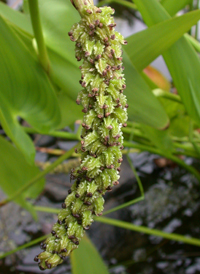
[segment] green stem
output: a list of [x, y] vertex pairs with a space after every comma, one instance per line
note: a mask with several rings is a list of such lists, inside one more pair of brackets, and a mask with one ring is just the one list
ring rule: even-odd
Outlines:
[[60, 209], [46, 207], [40, 206], [34, 206], [34, 209], [37, 211], [49, 213], [53, 213], [58, 214], [60, 211]]
[[95, 217], [95, 221], [107, 224], [112, 225], [126, 229], [127, 229], [147, 234], [152, 235], [159, 237], [166, 238], [166, 239], [178, 241], [193, 245], [198, 246], [200, 246], [200, 240], [195, 238], [191, 238], [180, 235], [179, 234], [162, 232], [162, 231], [145, 227], [143, 226], [139, 226], [129, 223], [122, 221], [117, 220], [105, 217]]
[[139, 176], [138, 175], [136, 170], [132, 163], [131, 159], [130, 158], [129, 154], [125, 157], [127, 157], [127, 160], [134, 174], [138, 184], [140, 190], [141, 196], [142, 197], [144, 198], [144, 191], [142, 183]]
[[27, 133], [33, 134], [37, 134], [37, 133], [39, 134], [51, 136], [59, 138], [63, 138], [73, 140], [80, 140], [80, 137], [76, 134], [63, 131], [54, 131], [47, 133], [49, 134], [44, 134], [36, 131], [35, 129], [28, 127], [23, 127], [24, 131]]
[[193, 122], [190, 118], [189, 129], [189, 139], [194, 148], [194, 149], [197, 153], [200, 157], [200, 148], [195, 142], [193, 138], [194, 127], [193, 126]]
[[[187, 39], [197, 52], [200, 52], [200, 44], [195, 38], [188, 34], [186, 34], [184, 35], [186, 39]], [[198, 23], [197, 24], [198, 26]]]
[[8, 256], [9, 255], [10, 255], [17, 252], [18, 251], [23, 249], [34, 245], [44, 240], [52, 234], [47, 234], [49, 235], [45, 235], [34, 240], [27, 243], [16, 248], [12, 250], [2, 254], [1, 256], [0, 254], [0, 259], [2, 259]]
[[75, 148], [78, 147], [79, 144], [77, 144], [63, 155], [60, 157], [53, 163], [44, 170], [36, 175], [33, 179], [28, 182], [19, 189], [12, 195], [6, 199], [0, 202], [0, 207], [5, 205], [11, 201], [12, 201], [31, 186], [37, 182], [37, 181], [43, 177], [57, 166], [65, 160], [69, 158], [72, 154], [73, 153]]
[[[103, 223], [112, 225], [126, 229], [127, 229], [151, 235], [153, 235], [171, 240], [173, 240], [178, 241], [197, 246], [200, 246], [200, 241], [199, 239], [186, 237], [178, 234], [173, 233], [169, 233], [163, 232], [159, 230], [149, 228], [142, 226], [138, 226], [131, 223], [126, 222], [109, 218], [105, 217], [95, 217], [95, 221]], [[33, 207], [38, 211], [44, 212], [57, 213], [60, 211], [59, 209], [49, 208], [38, 206]], [[107, 214], [111, 212], [109, 211], [104, 212]], [[47, 208], [47, 212], [46, 210]]]
[[161, 89], [155, 89], [157, 90], [153, 90], [154, 95], [157, 97], [161, 97], [172, 100], [173, 101], [178, 103], [183, 104], [179, 95], [174, 94], [163, 90]]
[[38, 57], [41, 64], [49, 76], [50, 73], [50, 64], [44, 39], [42, 29], [40, 15], [39, 13], [38, 0], [28, 0], [29, 7], [30, 11], [31, 20], [35, 38], [37, 43]]
[[187, 144], [183, 144], [175, 142], [173, 144], [176, 149], [174, 152], [175, 153], [181, 155], [179, 154], [183, 155], [199, 159], [199, 155], [193, 148], [191, 144], [192, 143]]
[[139, 197], [123, 204], [110, 209], [110, 210], [105, 211], [103, 214], [103, 215], [107, 215], [108, 214], [122, 209], [130, 206], [131, 205], [132, 205], [141, 201], [144, 200], [144, 196], [140, 196], [142, 197]]
[[150, 153], [157, 154], [169, 159], [178, 164], [191, 173], [197, 178], [200, 183], [200, 173], [193, 167], [188, 165], [183, 161], [177, 157], [171, 154], [168, 154], [159, 150], [159, 149], [143, 145], [134, 143], [129, 143], [131, 142], [124, 141], [124, 146], [129, 147], [140, 149], [142, 151], [149, 151]]

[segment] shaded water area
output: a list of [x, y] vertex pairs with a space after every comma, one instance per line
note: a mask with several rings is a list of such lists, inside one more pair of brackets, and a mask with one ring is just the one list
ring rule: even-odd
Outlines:
[[[145, 193], [145, 200], [131, 206], [108, 215], [109, 217], [169, 232], [200, 238], [200, 189], [198, 181], [183, 169], [173, 164], [160, 168], [155, 164], [155, 160], [160, 157], [145, 152], [140, 154], [130, 154], [131, 159], [141, 179]], [[108, 266], [110, 273], [115, 274], [135, 273], [148, 274], [195, 274], [200, 273], [200, 248], [190, 245], [164, 239], [96, 222], [91, 227], [88, 234]], [[13, 203], [11, 203], [1, 209], [0, 216], [0, 252], [5, 252], [50, 232], [53, 224], [57, 219], [55, 214], [38, 212], [39, 218], [38, 222], [33, 221], [31, 215]], [[109, 209], [140, 196], [140, 192], [135, 178], [125, 156], [122, 165], [120, 184], [111, 192], [106, 194], [105, 210]], [[44, 273], [38, 269], [37, 264], [33, 260], [36, 254], [40, 252], [39, 244], [18, 252], [0, 261], [0, 274], [11, 273], [22, 274]], [[38, 205], [59, 208], [64, 199], [71, 185], [69, 175], [61, 173], [48, 175], [45, 189], [41, 195], [34, 203]], [[75, 143], [71, 142], [56, 141], [48, 136], [44, 143], [42, 138], [36, 144], [40, 146], [48, 145], [54, 148], [67, 149]], [[53, 270], [46, 270], [45, 273], [63, 274], [71, 273], [69, 258], [65, 263]], [[37, 160], [44, 161], [48, 160], [47, 154], [37, 152]], [[199, 162], [186, 158], [187, 164], [193, 164], [199, 170]], [[49, 160], [55, 160], [54, 156]], [[0, 193], [0, 199], [4, 194]]]

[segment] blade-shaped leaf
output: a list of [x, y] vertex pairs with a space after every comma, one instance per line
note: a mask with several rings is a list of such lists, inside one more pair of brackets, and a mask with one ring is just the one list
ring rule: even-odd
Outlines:
[[[200, 10], [191, 12], [179, 17], [169, 19], [165, 17], [166, 21], [160, 23], [147, 29], [137, 33], [127, 38], [128, 44], [126, 47], [126, 50], [132, 62], [138, 70], [142, 70], [161, 54], [167, 50], [171, 46], [187, 31], [200, 19]], [[147, 20], [152, 24], [150, 19]], [[147, 16], [145, 12], [145, 19]]]
[[[61, 120], [60, 124], [56, 128], [58, 129], [71, 125], [78, 119], [82, 119], [83, 114], [81, 111], [81, 107], [76, 105], [75, 101], [77, 96], [77, 92], [69, 92], [72, 90], [79, 91], [80, 86], [79, 85], [80, 72], [81, 71], [77, 70], [78, 64], [75, 60], [74, 55], [74, 45], [70, 40], [69, 43], [73, 48], [73, 53], [70, 55], [75, 63], [73, 64], [59, 54], [54, 51], [49, 49], [49, 54], [52, 65], [53, 72], [54, 76], [54, 81], [65, 93], [62, 91], [57, 94], [58, 102], [61, 114]], [[29, 48], [32, 43], [32, 30], [30, 22], [27, 16], [10, 8], [6, 5], [0, 2], [0, 14], [5, 18], [11, 22], [13, 28], [27, 46]], [[68, 41], [69, 39], [65, 28], [64, 34], [62, 33], [63, 40]], [[20, 33], [15, 27], [16, 26], [21, 29], [23, 32]], [[23, 33], [28, 33], [29, 37], [25, 37]], [[62, 10], [61, 6], [59, 9]]]
[[[189, 115], [200, 125], [200, 115], [199, 111], [200, 107], [200, 61], [198, 56], [192, 47], [183, 36], [172, 46], [163, 54], [164, 59], [167, 65], [175, 84], [175, 85]], [[142, 15], [144, 20], [148, 26], [159, 23], [170, 18], [170, 16], [165, 10], [160, 3], [156, 0], [136, 0], [134, 1]], [[200, 9], [194, 12], [200, 16]]]
[[[11, 195], [19, 189], [31, 179], [35, 176], [40, 172], [38, 168], [33, 164], [29, 164], [26, 160], [22, 153], [10, 143], [0, 136], [0, 149], [2, 157], [0, 157], [0, 186], [5, 193], [9, 196]], [[37, 183], [33, 185], [27, 190], [23, 192], [20, 196], [15, 199], [16, 204], [17, 203], [26, 209], [30, 211], [33, 216], [36, 217], [35, 211], [30, 203], [26, 201], [26, 198], [36, 198], [43, 188], [45, 183], [44, 179], [40, 179]]]
[[163, 108], [155, 97], [152, 93], [149, 87], [143, 79], [142, 77], [132, 64], [125, 51], [124, 50], [123, 59], [125, 67], [125, 74], [127, 86], [126, 91], [127, 100], [129, 105], [128, 111], [129, 119], [134, 121], [143, 123], [151, 126], [160, 129], [164, 128], [168, 126], [169, 120]]
[[192, 3], [193, 0], [183, 0], [179, 1], [169, 0], [161, 0], [160, 2], [165, 9], [171, 16], [175, 15], [178, 11], [182, 9], [187, 5], [191, 3]]
[[72, 266], [72, 273], [75, 274], [109, 274], [108, 270], [106, 266], [102, 260], [98, 252], [88, 237], [85, 235], [83, 239], [81, 241], [79, 248], [72, 252], [71, 257], [70, 255]]
[[27, 33], [29, 33], [33, 35], [33, 32], [30, 20], [29, 20], [28, 16], [26, 16], [22, 13], [15, 10], [11, 8], [5, 4], [1, 2], [0, 3], [0, 16], [2, 16], [7, 22], [7, 20], [12, 23], [12, 24], [17, 26], [22, 30]]
[[146, 137], [151, 140], [152, 144], [156, 147], [160, 149], [162, 151], [167, 154], [173, 151], [173, 143], [169, 135], [169, 129], [165, 130], [166, 131], [161, 131], [151, 127], [145, 125], [141, 125], [141, 130]]
[[20, 127], [18, 123], [18, 117], [22, 117], [37, 130], [44, 133], [56, 127], [60, 121], [60, 115], [56, 96], [47, 76], [37, 61], [37, 59], [33, 57], [23, 44], [5, 22], [1, 16], [0, 18], [0, 38], [1, 42], [0, 53], [0, 110], [1, 108], [0, 115], [1, 122], [6, 132], [12, 140], [22, 151], [29, 161], [34, 161], [34, 146], [29, 138]]
[[67, 94], [62, 91], [58, 94], [58, 102], [61, 114], [61, 122], [57, 128], [58, 129], [65, 128], [63, 127], [69, 126], [73, 126], [75, 121], [83, 118], [83, 112], [81, 112], [81, 107], [76, 104], [75, 101], [70, 98]]

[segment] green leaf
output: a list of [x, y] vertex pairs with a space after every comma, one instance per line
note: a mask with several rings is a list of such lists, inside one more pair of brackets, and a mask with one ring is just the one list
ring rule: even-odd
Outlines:
[[192, 3], [193, 0], [183, 0], [179, 1], [169, 0], [161, 0], [160, 2], [167, 12], [172, 16], [176, 14], [176, 13], [182, 9], [187, 5], [191, 3]]
[[[22, 153], [10, 143], [0, 136], [0, 149], [1, 153], [0, 162], [0, 186], [5, 193], [10, 196], [14, 193], [35, 176], [40, 172], [38, 168], [33, 164], [29, 164], [26, 160]], [[35, 219], [36, 215], [34, 208], [30, 203], [26, 201], [26, 198], [36, 198], [43, 189], [45, 183], [44, 179], [40, 179], [37, 183], [33, 185], [19, 196], [14, 201], [24, 208], [28, 210], [32, 214]]]
[[58, 102], [61, 114], [61, 122], [58, 127], [57, 129], [61, 129], [67, 126], [73, 126], [75, 121], [83, 118], [83, 112], [81, 112], [81, 107], [76, 104], [75, 101], [70, 98], [67, 94], [62, 91], [58, 93]]
[[0, 120], [6, 132], [19, 149], [23, 152], [29, 162], [33, 162], [35, 153], [34, 147], [29, 137], [24, 132], [19, 125], [18, 121], [19, 117], [24, 119], [37, 130], [40, 132], [48, 132], [56, 127], [60, 121], [60, 116], [57, 99], [54, 92], [53, 88], [41, 66], [39, 64], [36, 58], [32, 55], [30, 53], [22, 42], [9, 27], [5, 22], [1, 16], [0, 19], [0, 38], [1, 42], [0, 55], [0, 71], [1, 75], [0, 82]]
[[[181, 16], [169, 19], [165, 17], [165, 21], [155, 25], [147, 29], [137, 33], [127, 38], [128, 44], [125, 49], [128, 55], [132, 62], [138, 70], [142, 70], [161, 54], [167, 50], [171, 46], [200, 19], [200, 10], [198, 11], [191, 12]], [[152, 22], [146, 13], [144, 19], [147, 18], [148, 23], [152, 25]], [[140, 3], [144, 3], [141, 0]]]
[[[78, 93], [81, 89], [79, 82], [81, 75], [80, 71], [77, 66], [81, 64], [77, 62], [76, 61], [76, 65], [72, 64], [68, 59], [64, 58], [58, 53], [52, 50], [49, 50], [49, 56], [51, 61], [53, 73], [53, 79], [56, 84], [75, 102], [77, 98]], [[75, 51], [71, 52], [72, 58], [73, 56], [75, 60], [74, 53], [74, 52]], [[76, 46], [73, 44], [72, 42], [73, 46]]]
[[189, 135], [189, 125], [190, 119], [188, 115], [183, 114], [179, 114], [178, 116], [173, 118], [170, 123], [169, 132], [172, 135], [180, 138], [185, 137]]
[[151, 141], [154, 146], [162, 151], [167, 154], [172, 152], [173, 150], [173, 143], [171, 139], [169, 134], [169, 130], [168, 129], [163, 131], [158, 130], [154, 128], [145, 125], [141, 125], [141, 130], [146, 137], [151, 140]]
[[165, 128], [169, 124], [169, 120], [166, 113], [161, 105], [152, 93], [149, 87], [138, 72], [134, 67], [128, 57], [124, 50], [123, 59], [125, 67], [125, 74], [127, 86], [126, 91], [127, 99], [129, 106], [128, 111], [129, 119], [138, 122], [146, 124], [159, 129]]
[[[82, 119], [83, 114], [81, 111], [81, 107], [76, 104], [75, 102], [80, 86], [79, 87], [80, 71], [76, 68], [78, 68], [78, 62], [75, 61], [74, 52], [74, 45], [70, 40], [69, 43], [72, 52], [70, 56], [73, 60], [73, 64], [65, 58], [61, 57], [59, 50], [55, 50], [49, 49], [48, 51], [51, 62], [53, 73], [53, 77], [54, 81], [63, 91], [58, 92], [57, 96], [58, 100], [58, 104], [60, 109], [61, 115], [61, 120], [60, 124], [55, 128], [59, 129], [74, 124], [75, 120]], [[14, 10], [2, 3], [0, 3], [0, 14], [1, 14], [11, 22], [13, 29], [20, 37], [29, 49], [32, 44], [32, 30], [31, 25], [28, 19], [28, 15], [25, 15]], [[64, 29], [62, 34], [60, 35], [63, 40], [67, 41], [69, 38], [67, 34], [66, 29]], [[29, 31], [28, 36], [26, 36], [26, 31]], [[62, 11], [64, 10], [61, 8], [57, 8]], [[69, 6], [74, 10], [71, 4]], [[48, 26], [44, 24], [44, 28]], [[25, 28], [28, 24], [29, 28]], [[17, 25], [19, 29], [15, 29]], [[78, 92], [70, 92], [73, 90]], [[44, 8], [43, 4], [41, 8]], [[72, 11], [70, 9], [70, 14]], [[75, 12], [77, 16], [77, 12], [75, 11]], [[26, 4], [26, 1], [23, 2]]]
[[[183, 36], [163, 54], [164, 59], [167, 65], [173, 79], [174, 83], [189, 115], [200, 126], [200, 116], [199, 112], [200, 106], [200, 61], [198, 56], [195, 51], [192, 47]], [[170, 18], [170, 16], [165, 10], [160, 3], [156, 0], [136, 0], [134, 1], [142, 15], [144, 20], [148, 26], [159, 23]], [[200, 18], [200, 10], [199, 10], [186, 14], [188, 15], [192, 14], [198, 18]]]
[[88, 237], [85, 235], [81, 241], [79, 248], [73, 251], [70, 257], [71, 258], [72, 268], [72, 273], [75, 274], [109, 274], [108, 270], [101, 258], [98, 252]]
[[183, 137], [188, 136], [189, 132], [189, 123], [190, 119], [186, 112], [185, 108], [181, 101], [179, 96], [178, 95], [167, 92], [160, 89], [153, 90], [153, 92], [156, 95], [160, 102], [163, 106], [170, 120], [170, 125], [168, 129], [169, 134], [173, 136], [179, 137]]
[[11, 8], [7, 5], [1, 2], [0, 3], [0, 16], [2, 16], [6, 22], [7, 20], [9, 24], [10, 22], [11, 24], [16, 26], [25, 32], [30, 34], [33, 35], [33, 32], [30, 20], [29, 20], [28, 16], [26, 16], [22, 13]]

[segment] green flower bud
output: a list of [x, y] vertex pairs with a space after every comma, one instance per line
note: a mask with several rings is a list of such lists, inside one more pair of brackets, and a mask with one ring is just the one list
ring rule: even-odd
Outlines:
[[80, 147], [75, 151], [81, 154], [81, 163], [79, 167], [75, 168], [71, 171], [71, 178], [75, 181], [71, 188], [67, 197], [62, 205], [62, 209], [58, 215], [58, 222], [53, 226], [52, 235], [40, 246], [45, 250], [34, 259], [39, 262], [40, 269], [52, 268], [62, 262], [64, 258], [77, 248], [85, 230], [89, 229], [93, 221], [95, 215], [98, 216], [102, 214], [104, 204], [104, 200], [102, 196], [107, 191], [111, 191], [113, 186], [118, 184], [120, 167], [122, 160], [122, 149], [123, 139], [121, 128], [126, 126], [127, 116], [127, 103], [126, 96], [122, 93], [126, 87], [123, 73], [121, 44], [127, 44], [123, 36], [114, 30], [115, 24], [112, 15], [115, 12], [109, 7], [98, 8], [91, 5], [87, 5], [87, 1], [81, 7], [80, 13], [83, 19], [78, 23], [74, 24], [69, 34], [71, 40], [76, 42], [75, 55], [78, 61], [83, 60], [83, 64], [80, 66], [81, 72], [81, 78], [80, 83], [82, 88], [77, 97], [77, 104], [82, 104], [84, 115], [82, 126], [81, 138], [82, 138]]

